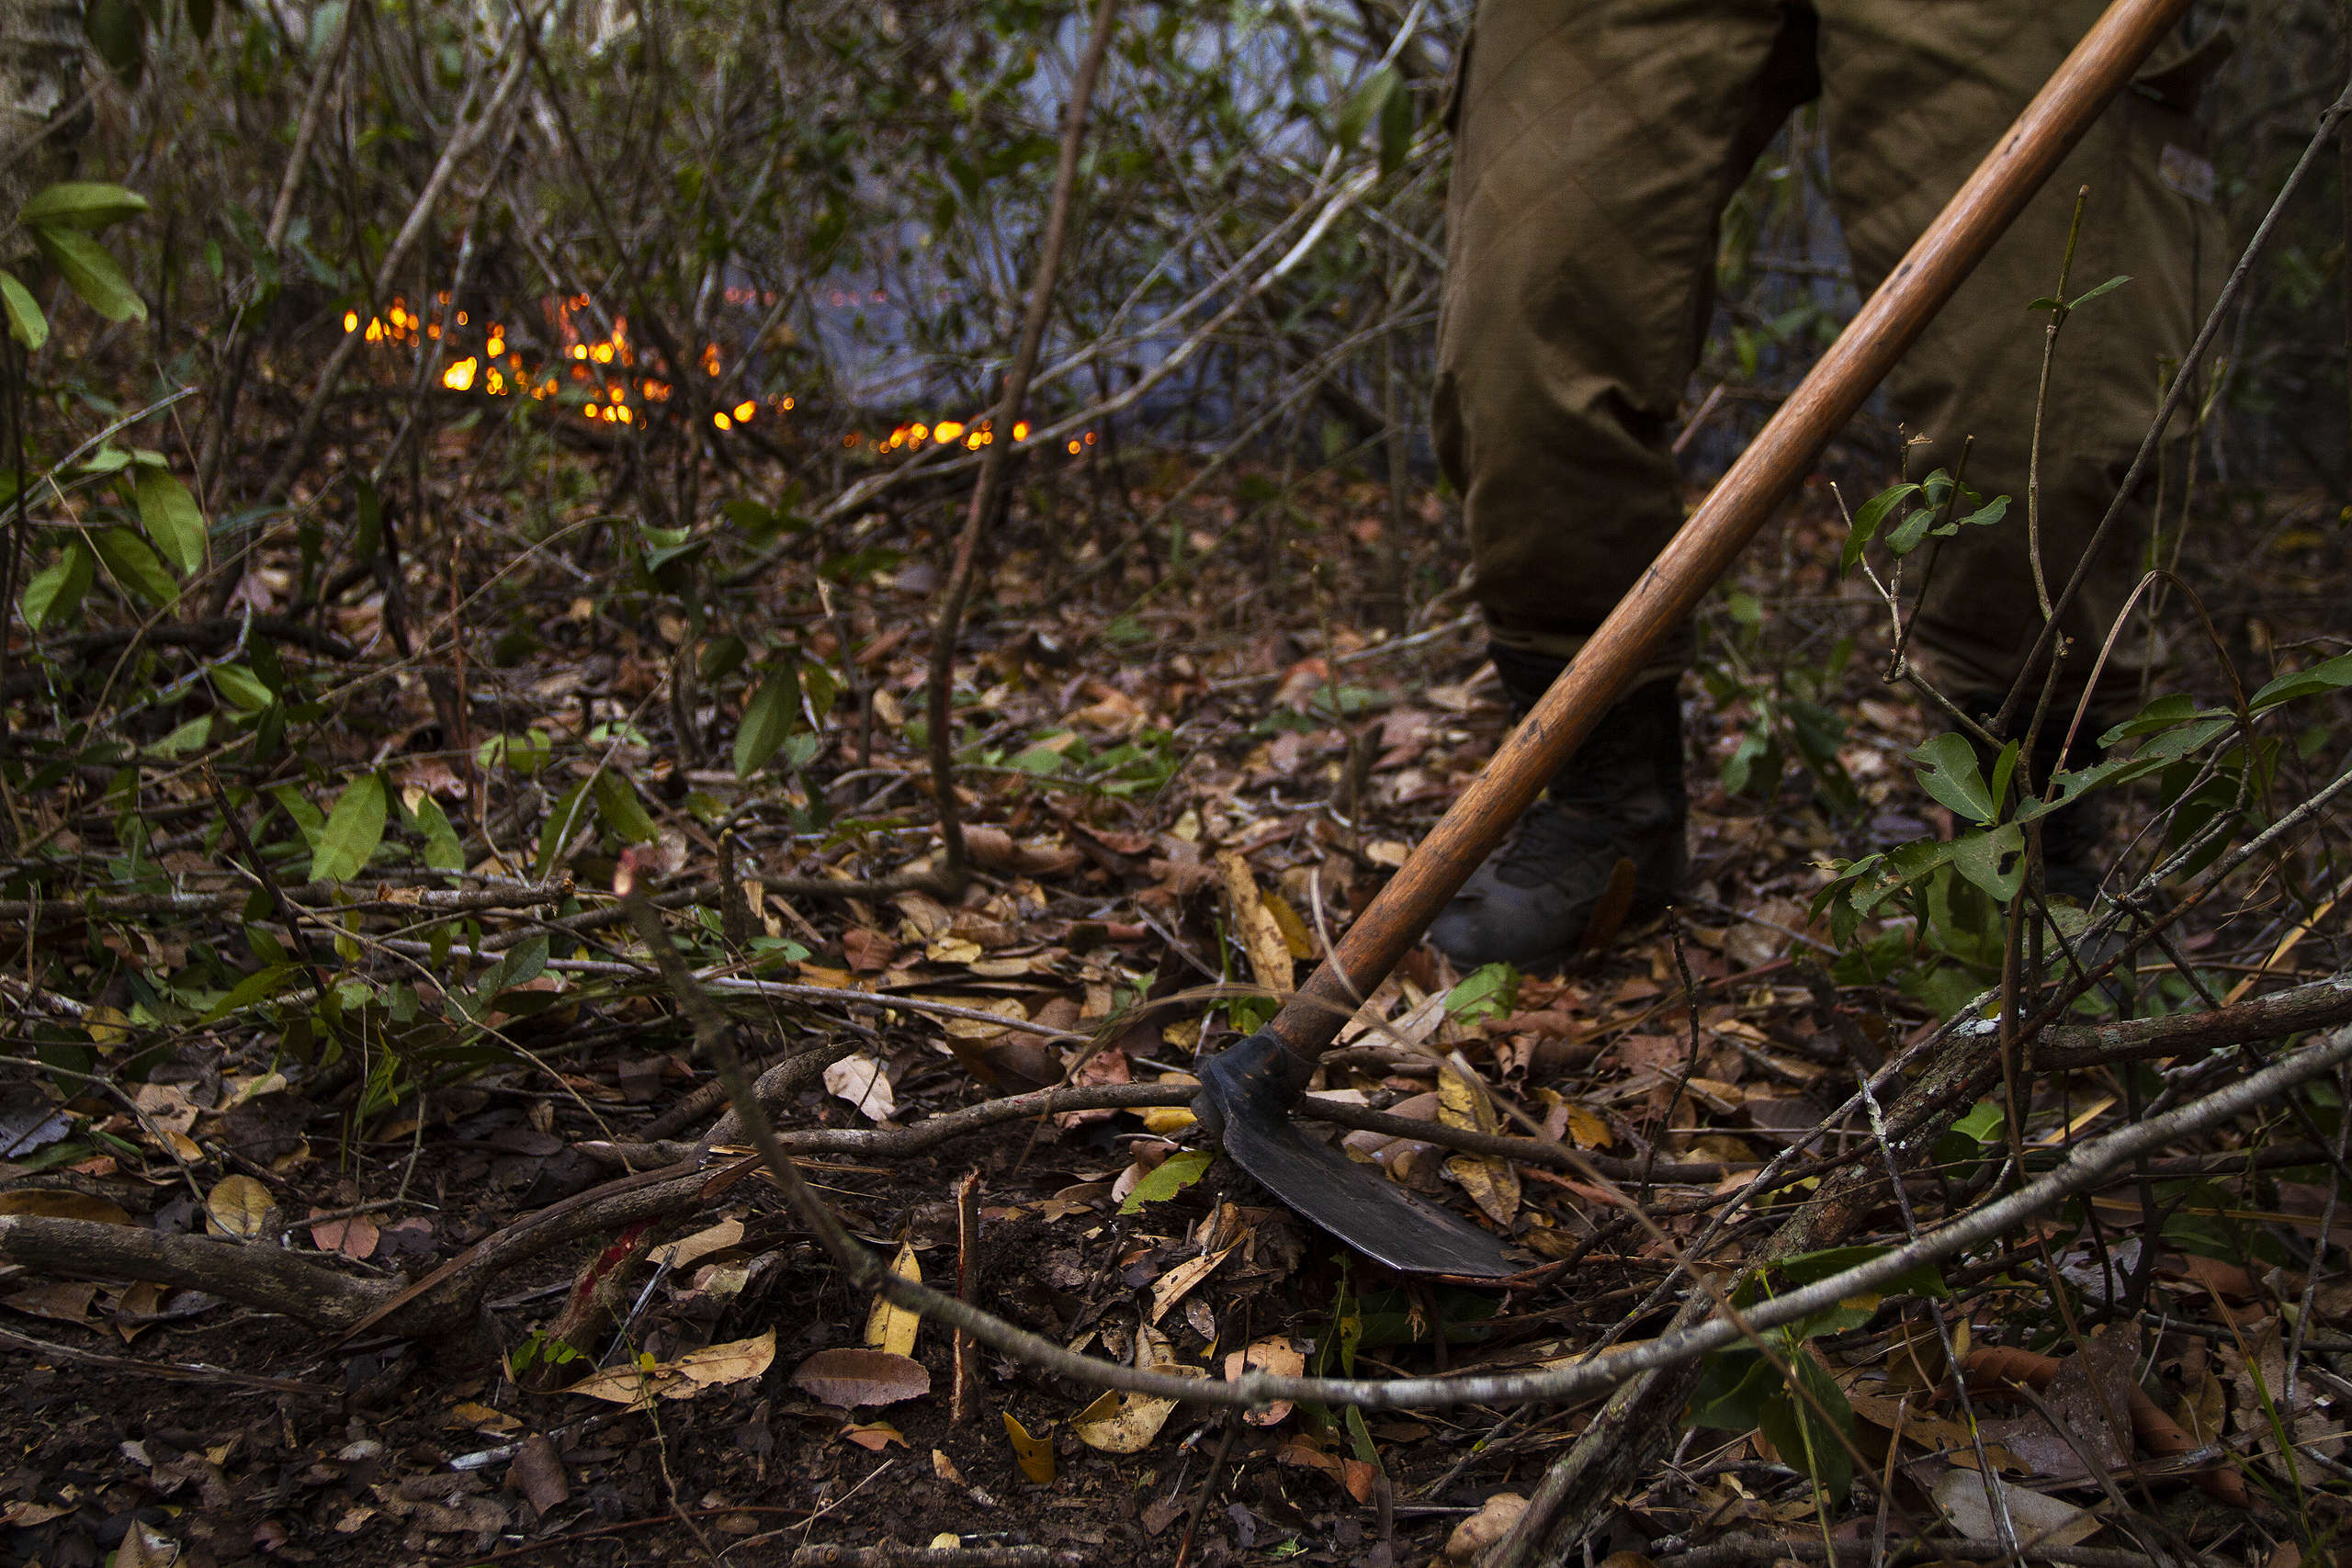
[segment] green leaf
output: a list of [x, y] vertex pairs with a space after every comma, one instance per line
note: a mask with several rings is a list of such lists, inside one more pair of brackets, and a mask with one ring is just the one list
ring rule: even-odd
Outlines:
[[1757, 1427], [1766, 1404], [1782, 1386], [1780, 1375], [1761, 1354], [1747, 1346], [1735, 1346], [1706, 1358], [1684, 1417], [1687, 1425], [1742, 1433]]
[[1408, 155], [1415, 129], [1415, 106], [1412, 95], [1400, 79], [1396, 88], [1388, 93], [1383, 101], [1378, 123], [1380, 171], [1384, 178], [1393, 175], [1403, 166]]
[[2020, 743], [2012, 739], [2005, 745], [1996, 760], [1993, 775], [1988, 787], [1990, 796], [1996, 803], [2007, 799], [2009, 784], [2020, 755]]
[[2024, 829], [2013, 821], [1988, 831], [1972, 832], [1951, 841], [1949, 861], [1964, 878], [2004, 905], [2016, 897], [2024, 874]]
[[1486, 1019], [1507, 1015], [1514, 1006], [1520, 977], [1518, 971], [1506, 962], [1485, 964], [1456, 985], [1449, 993], [1444, 1007], [1449, 1015], [1464, 1023], [1476, 1023]]
[[826, 665], [812, 660], [802, 665], [798, 676], [808, 707], [818, 721], [822, 722], [831, 712], [842, 691], [842, 683]]
[[1170, 1156], [1138, 1181], [1118, 1210], [1122, 1214], [1136, 1213], [1144, 1203], [1167, 1201], [1201, 1179], [1214, 1158], [1208, 1151], [1188, 1150]]
[[205, 714], [185, 722], [144, 749], [149, 755], [167, 760], [175, 759], [201, 750], [209, 741], [213, 715]]
[[1842, 1502], [1852, 1483], [1852, 1457], [1845, 1440], [1854, 1432], [1854, 1415], [1846, 1395], [1824, 1368], [1808, 1354], [1800, 1351], [1790, 1357], [1790, 1367], [1812, 1403], [1787, 1390], [1765, 1404], [1757, 1427], [1787, 1463], [1806, 1472], [1821, 1488], [1833, 1505]]
[[24, 224], [70, 228], [94, 231], [149, 211], [149, 203], [141, 197], [116, 185], [89, 182], [63, 182], [51, 185], [26, 201], [18, 216]]
[[112, 577], [128, 593], [160, 606], [171, 604], [178, 596], [177, 583], [144, 541], [128, 528], [115, 527], [97, 531], [85, 536]]
[[502, 767], [524, 775], [535, 774], [546, 766], [551, 756], [552, 743], [544, 732], [534, 729], [521, 736], [502, 733], [485, 739], [477, 749], [477, 761], [484, 768]]
[[2119, 288], [2132, 280], [2128, 275], [2119, 275], [2089, 289], [2068, 301], [2066, 307], [2069, 311], [2079, 309], [2090, 301]]
[[72, 615], [94, 581], [96, 561], [88, 544], [76, 536], [61, 558], [34, 577], [27, 585], [21, 600], [21, 613], [28, 627], [37, 632], [52, 618]]
[[790, 732], [801, 696], [796, 671], [788, 669], [764, 682], [748, 702], [737, 735], [733, 753], [734, 769], [739, 778], [748, 778], [768, 761]]
[[1385, 1475], [1385, 1470], [1360, 1408], [1351, 1404], [1346, 1408], [1345, 1422], [1353, 1456], [1358, 1461], [1373, 1464]]
[[1342, 151], [1352, 151], [1362, 140], [1366, 130], [1386, 115], [1389, 98], [1405, 91], [1401, 74], [1392, 63], [1374, 70], [1342, 103], [1336, 124], [1335, 138]]
[[545, 931], [535, 931], [519, 942], [506, 953], [501, 964], [500, 988], [509, 988], [527, 985], [545, 970], [549, 955], [549, 942]]
[[84, 33], [106, 64], [127, 83], [135, 84], [142, 71], [145, 22], [135, 0], [91, 0], [84, 16]]
[[1893, 509], [1920, 491], [1916, 483], [1902, 483], [1881, 492], [1866, 502], [1855, 515], [1840, 557], [1839, 575], [1847, 574], [1861, 558], [1865, 548]]
[[2320, 694], [2352, 684], [2352, 652], [2332, 658], [2303, 671], [2280, 676], [2265, 684], [2249, 700], [2249, 710], [2257, 714], [2290, 701]]
[[429, 793], [420, 795], [411, 814], [424, 840], [423, 861], [430, 869], [446, 871], [464, 871], [465, 860], [460, 842], [442, 807]]
[[36, 228], [30, 231], [37, 245], [68, 285], [93, 309], [110, 321], [147, 321], [147, 309], [112, 258], [91, 236], [74, 229]]
[[550, 812], [542, 828], [535, 874], [543, 880], [554, 865], [565, 845], [587, 817], [588, 784], [583, 782], [564, 794]]
[[224, 701], [243, 714], [257, 713], [268, 707], [276, 698], [268, 688], [252, 670], [242, 664], [216, 665], [208, 671], [211, 683]]
[[206, 523], [192, 494], [181, 481], [162, 467], [141, 465], [135, 474], [135, 496], [141, 521], [151, 539], [182, 576], [191, 576], [204, 568], [207, 550]]
[[1973, 1140], [1981, 1145], [1992, 1143], [1999, 1137], [2006, 1117], [2000, 1107], [1990, 1100], [1979, 1101], [1969, 1112], [1953, 1122], [1951, 1130]]
[[729, 634], [715, 637], [706, 644], [699, 658], [697, 673], [702, 683], [707, 686], [716, 683], [742, 664], [749, 651], [741, 637]]
[[199, 1022], [209, 1024], [254, 1005], [276, 994], [297, 971], [297, 965], [277, 962], [243, 978], [208, 1010]]
[[288, 813], [307, 845], [315, 852], [326, 825], [326, 816], [292, 784], [272, 786], [269, 793]]
[[1939, 535], [1953, 535], [1962, 527], [1993, 525], [2005, 518], [2010, 504], [2011, 498], [2006, 495], [1996, 496], [1981, 507], [1936, 530]]
[[14, 275], [0, 268], [0, 306], [4, 306], [11, 335], [28, 351], [39, 351], [48, 340], [49, 329], [45, 316], [31, 294]]
[[1928, 507], [1920, 507], [1908, 512], [1896, 526], [1887, 531], [1884, 542], [1889, 551], [1898, 557], [1908, 556], [1927, 537], [1938, 513]]
[[2193, 718], [2217, 716], [2222, 712], [2218, 709], [2200, 709], [2190, 695], [2176, 693], [2159, 696], [2152, 701], [2134, 717], [2110, 728], [2098, 738], [2101, 747], [2112, 748], [2125, 739], [2166, 729]]
[[313, 881], [347, 880], [359, 874], [367, 866], [384, 832], [388, 812], [387, 795], [381, 779], [371, 773], [357, 778], [345, 788], [328, 816], [314, 848], [309, 876]]
[[[1870, 1244], [1860, 1244], [1816, 1250], [1791, 1257], [1773, 1264], [1774, 1270], [1796, 1286], [1807, 1285], [1834, 1276], [1888, 1254], [1890, 1247]], [[1884, 1295], [1910, 1295], [1943, 1298], [1950, 1292], [1934, 1264], [1922, 1262], [1877, 1289]]]
[[1999, 818], [1998, 804], [1982, 776], [1974, 747], [1964, 736], [1948, 731], [1922, 744], [1909, 755], [1921, 765], [1917, 773], [1922, 787], [1937, 801], [1973, 822], [1986, 826]]
[[594, 787], [599, 818], [605, 828], [628, 843], [648, 842], [658, 836], [658, 829], [642, 805], [634, 787], [624, 776], [608, 767], [595, 775]]

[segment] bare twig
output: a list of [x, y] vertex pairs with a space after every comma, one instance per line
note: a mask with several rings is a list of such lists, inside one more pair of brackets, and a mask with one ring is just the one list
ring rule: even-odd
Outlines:
[[343, 1391], [297, 1381], [256, 1376], [199, 1362], [155, 1361], [115, 1356], [57, 1344], [0, 1326], [0, 1344], [44, 1359], [100, 1367], [107, 1370], [182, 1382], [209, 1383], [300, 1398], [340, 1400]]
[[1014, 438], [1014, 428], [1035, 373], [1066, 243], [1079, 164], [1092, 93], [1112, 33], [1118, 0], [1098, 0], [1088, 40], [1071, 87], [1049, 209], [1019, 342], [987, 434], [979, 475], [974, 486], [943, 595], [927, 677], [927, 739], [944, 858], [936, 881], [948, 897], [960, 893], [968, 878], [967, 856], [956, 795], [953, 708], [954, 663], [964, 608], [971, 589], [979, 535], [1001, 493]]

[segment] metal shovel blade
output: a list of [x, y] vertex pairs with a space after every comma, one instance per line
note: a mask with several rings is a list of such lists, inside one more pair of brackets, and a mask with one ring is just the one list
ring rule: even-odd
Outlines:
[[1288, 1117], [1295, 1095], [1283, 1084], [1277, 1044], [1262, 1033], [1203, 1063], [1194, 1111], [1205, 1127], [1221, 1133], [1224, 1149], [1244, 1170], [1295, 1212], [1363, 1254], [1399, 1272], [1496, 1279], [1521, 1273], [1524, 1267], [1507, 1260], [1497, 1237], [1387, 1179], [1375, 1168], [1358, 1165], [1328, 1145], [1306, 1136]]

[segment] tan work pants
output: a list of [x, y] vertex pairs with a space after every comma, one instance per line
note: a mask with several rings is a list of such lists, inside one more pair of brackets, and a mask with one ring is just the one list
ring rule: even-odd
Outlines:
[[[1434, 420], [1440, 460], [1464, 496], [1477, 593], [1497, 641], [1537, 653], [1572, 654], [1682, 521], [1668, 440], [1712, 312], [1720, 212], [1787, 115], [1818, 97], [1834, 202], [1862, 290], [1873, 289], [2101, 11], [2096, 0], [1482, 0], [1453, 94], [1456, 140]], [[2077, 187], [2091, 189], [2071, 282], [2075, 293], [2120, 273], [2132, 280], [2086, 307], [2062, 333], [2043, 425], [2041, 491], [2045, 570], [2056, 593], [2105, 510], [2227, 265], [2193, 108], [2196, 84], [2218, 51], [2169, 49], [2113, 104], [1888, 379], [1894, 412], [1914, 435], [1932, 438], [1907, 464], [1912, 478], [1950, 463], [1971, 434], [1970, 487], [2015, 498], [2007, 523], [1944, 540], [1913, 644], [1948, 691], [2007, 686], [2041, 625], [2026, 555], [2025, 488], [2046, 315], [2026, 306], [2054, 289]], [[2148, 538], [2144, 513], [2118, 525], [2064, 629], [2086, 642], [2068, 663], [2075, 689], [2133, 583]], [[1687, 626], [1667, 658], [1678, 669], [1691, 657]]]

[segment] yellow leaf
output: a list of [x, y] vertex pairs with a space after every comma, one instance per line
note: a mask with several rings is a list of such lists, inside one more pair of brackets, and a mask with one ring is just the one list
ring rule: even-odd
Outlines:
[[245, 1241], [259, 1239], [268, 1229], [275, 1205], [267, 1189], [251, 1176], [237, 1174], [225, 1178], [212, 1189], [206, 1201], [209, 1227], [217, 1235]]
[[1277, 890], [1263, 890], [1263, 902], [1282, 932], [1294, 960], [1307, 960], [1316, 957], [1316, 950], [1306, 923], [1289, 902]]
[[[1017, 1021], [1026, 1021], [1028, 1015], [1021, 1001], [1012, 998], [948, 996], [940, 998], [942, 1001]], [[1002, 1026], [989, 1024], [978, 1020], [950, 1017], [940, 1020], [942, 1031], [953, 1038], [967, 1040], [991, 1040], [1004, 1035], [1006, 1032]]]
[[1150, 1317], [1153, 1323], [1159, 1322], [1167, 1311], [1215, 1270], [1235, 1248], [1230, 1246], [1214, 1253], [1201, 1255], [1169, 1270], [1154, 1284]]
[[1057, 1473], [1054, 1451], [1049, 1441], [1035, 1437], [1008, 1411], [1003, 1414], [1002, 1420], [1019, 1468], [1029, 1480], [1040, 1485], [1052, 1485]]
[[1141, 1118], [1147, 1131], [1165, 1137], [1194, 1125], [1196, 1119], [1193, 1111], [1181, 1107], [1154, 1107], [1142, 1110]]
[[[748, 1382], [762, 1376], [775, 1361], [776, 1332], [772, 1328], [757, 1337], [709, 1346], [681, 1357], [670, 1367], [698, 1389]], [[664, 1393], [668, 1397], [688, 1397], [687, 1393]]]
[[1516, 1216], [1521, 1199], [1521, 1182], [1509, 1162], [1498, 1157], [1460, 1154], [1446, 1158], [1442, 1168], [1460, 1184], [1483, 1213], [1507, 1230]]
[[672, 1362], [661, 1362], [643, 1353], [634, 1362], [600, 1371], [561, 1391], [641, 1409], [648, 1406], [654, 1396], [673, 1400], [690, 1399], [704, 1389], [758, 1379], [773, 1364], [776, 1340], [773, 1328], [758, 1337], [719, 1344], [691, 1352]]
[[[1107, 1391], [1073, 1419], [1073, 1432], [1080, 1440], [1102, 1451], [1124, 1454], [1139, 1452], [1153, 1441], [1176, 1408], [1177, 1401], [1149, 1395]], [[1206, 1378], [1206, 1370], [1181, 1362], [1166, 1335], [1148, 1325], [1139, 1326], [1134, 1364], [1140, 1370], [1161, 1371], [1192, 1378]]]
[[632, 1362], [598, 1371], [560, 1392], [602, 1400], [638, 1409], [650, 1408], [655, 1393], [667, 1391], [680, 1381], [672, 1373], [657, 1369], [647, 1369]]
[[[1509, 1161], [1494, 1156], [1457, 1154], [1446, 1158], [1442, 1168], [1460, 1184], [1487, 1216], [1507, 1229], [1511, 1224], [1521, 1201], [1521, 1183]], [[1439, 1073], [1440, 1120], [1442, 1124], [1471, 1130], [1495, 1133], [1498, 1123], [1492, 1104], [1464, 1069], [1452, 1062], [1441, 1063]]]
[[1493, 1133], [1498, 1128], [1494, 1111], [1484, 1091], [1453, 1063], [1442, 1063], [1439, 1069], [1440, 1122], [1446, 1126]]
[[1605, 1149], [1614, 1139], [1605, 1121], [1594, 1112], [1579, 1105], [1571, 1104], [1566, 1107], [1566, 1129], [1575, 1145], [1581, 1149]]
[[[1226, 1359], [1226, 1377], [1236, 1382], [1247, 1371], [1261, 1371], [1278, 1376], [1294, 1377], [1305, 1375], [1305, 1356], [1295, 1341], [1281, 1335], [1260, 1339], [1243, 1350], [1230, 1351]], [[1277, 1400], [1265, 1406], [1250, 1409], [1243, 1417], [1249, 1424], [1262, 1426], [1276, 1426], [1293, 1411], [1292, 1402]]]
[[1237, 852], [1221, 850], [1214, 859], [1224, 880], [1234, 924], [1241, 936], [1257, 985], [1278, 997], [1286, 997], [1294, 987], [1293, 953], [1277, 918], [1269, 909], [1244, 859]]
[[261, 1096], [288, 1089], [288, 1082], [282, 1073], [273, 1070], [241, 1081], [233, 1077], [228, 1080], [232, 1089], [232, 1094], [223, 1109], [242, 1105]]
[[112, 1202], [84, 1193], [62, 1190], [28, 1189], [0, 1194], [0, 1215], [17, 1214], [82, 1220], [94, 1223], [127, 1225], [132, 1223], [129, 1213]]
[[[912, 1357], [921, 1315], [892, 1303], [878, 1292], [874, 1299], [865, 1332], [865, 1346], [900, 1356]], [[919, 1262], [910, 1243], [903, 1243], [889, 1269], [893, 1275], [920, 1283], [922, 1277]]]
[[652, 1249], [647, 1258], [656, 1266], [682, 1269], [712, 1254], [740, 1246], [744, 1236], [744, 1227], [739, 1219], [726, 1219], [704, 1230]]
[[514, 1416], [475, 1402], [466, 1401], [454, 1404], [444, 1426], [452, 1428], [475, 1430], [502, 1435], [517, 1429], [521, 1424]]

